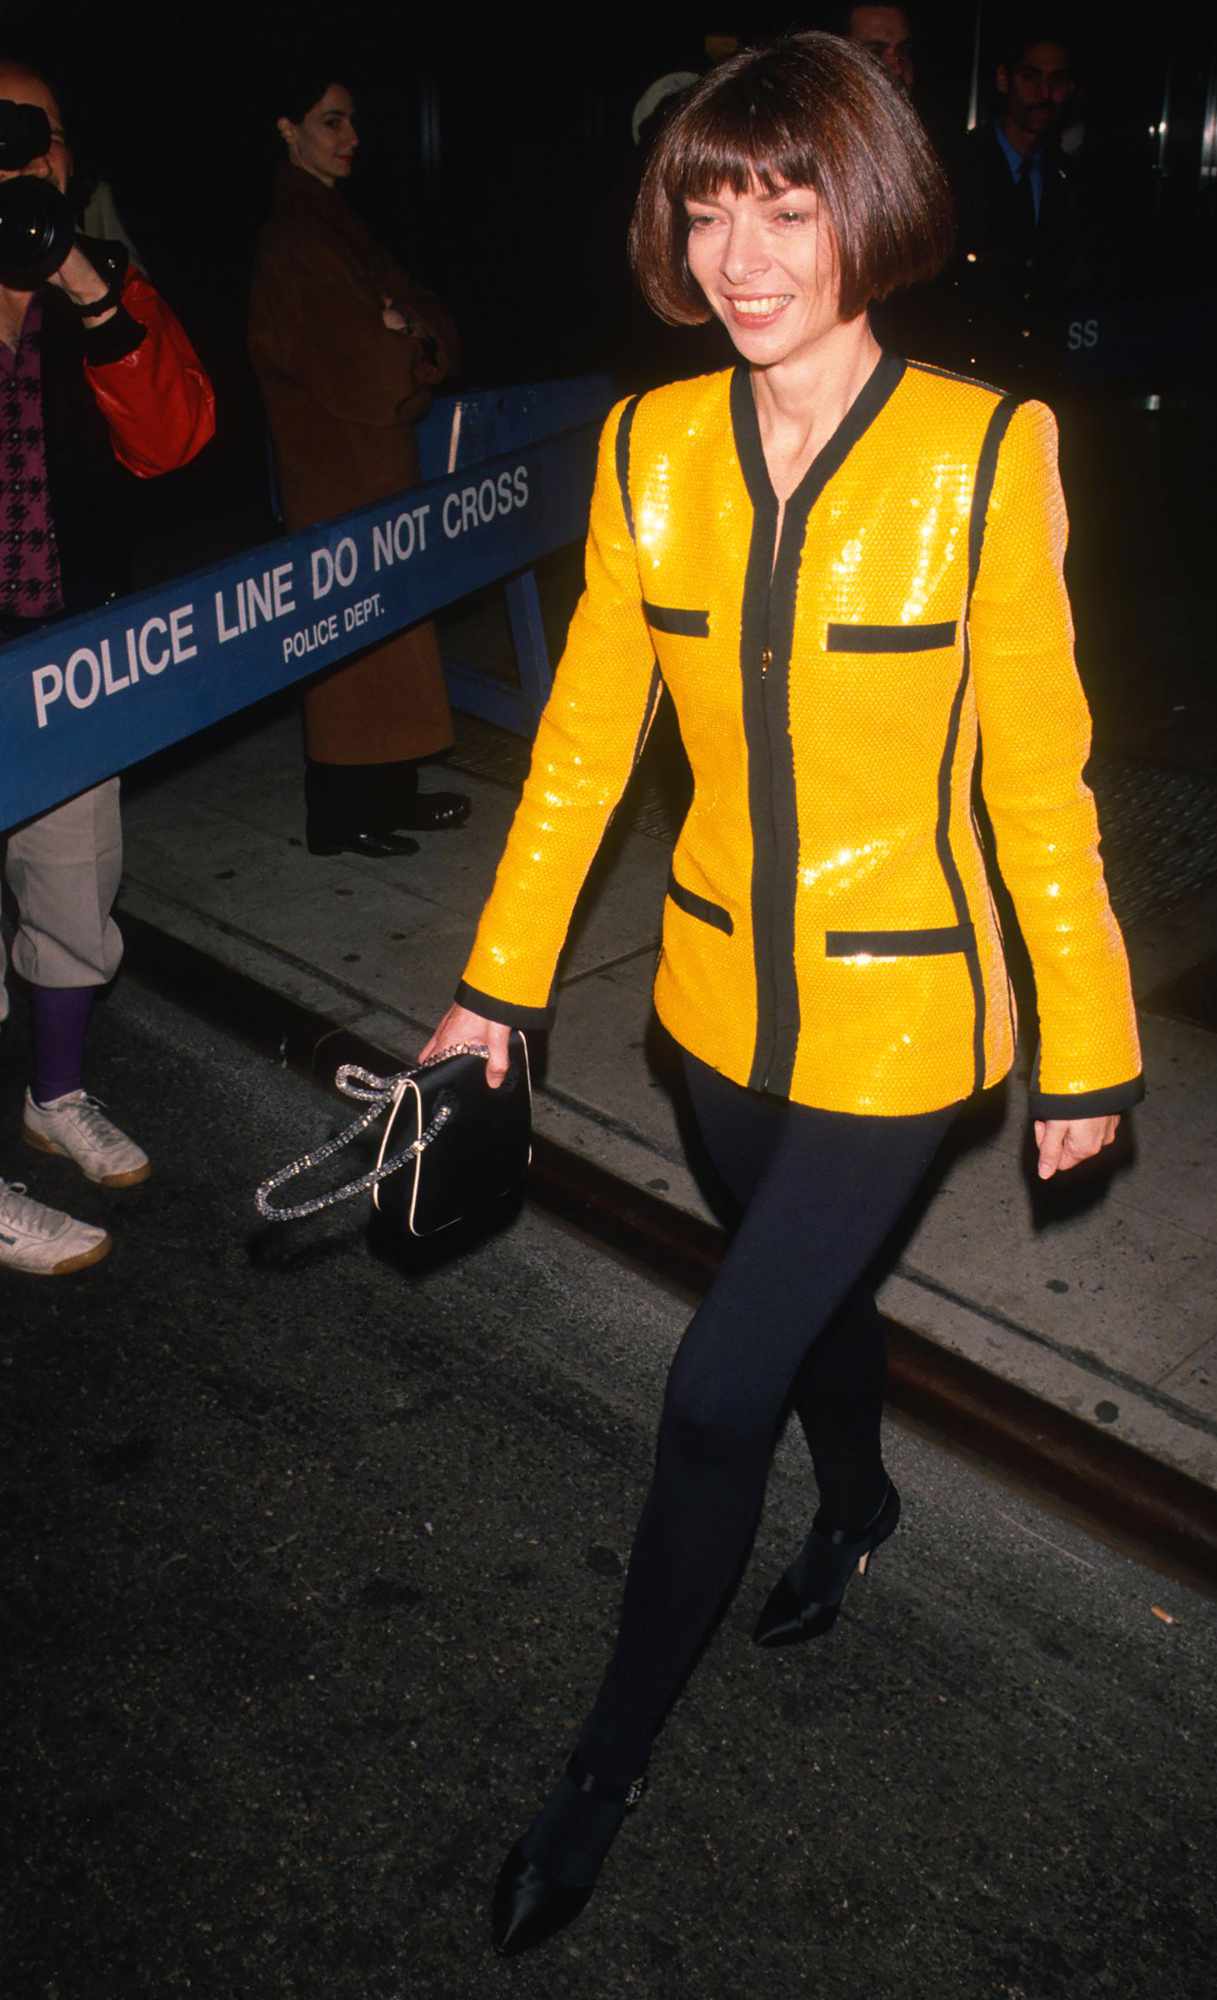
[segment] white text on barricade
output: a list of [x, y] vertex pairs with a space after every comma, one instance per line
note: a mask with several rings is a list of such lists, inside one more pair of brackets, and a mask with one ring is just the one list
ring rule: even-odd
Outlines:
[[[305, 604], [318, 605], [336, 589], [347, 593], [369, 570], [373, 576], [485, 528], [529, 504], [529, 468], [523, 463], [496, 475], [474, 478], [437, 500], [406, 507], [362, 523], [359, 539], [349, 533], [312, 549], [301, 562], [287, 561], [225, 581], [206, 608], [187, 601], [75, 648], [62, 662], [49, 661], [30, 672], [31, 692], [38, 729], [48, 728], [55, 705], [64, 701], [68, 710], [82, 711], [179, 666], [240, 639], [299, 614]], [[277, 643], [282, 661], [301, 661], [386, 616], [381, 592], [372, 591], [285, 633]], [[433, 515], [437, 516], [439, 537], [428, 539]]]

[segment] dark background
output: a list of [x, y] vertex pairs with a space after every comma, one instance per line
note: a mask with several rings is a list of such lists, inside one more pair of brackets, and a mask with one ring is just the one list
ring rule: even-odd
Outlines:
[[[246, 302], [253, 251], [280, 145], [274, 131], [278, 84], [297, 47], [320, 36], [357, 97], [363, 144], [350, 195], [408, 266], [447, 298], [465, 340], [464, 388], [609, 369], [625, 388], [721, 365], [730, 352], [719, 330], [663, 330], [640, 304], [626, 270], [625, 231], [641, 160], [630, 133], [631, 110], [646, 85], [672, 69], [701, 69], [707, 31], [755, 39], [790, 26], [825, 25], [827, 10], [722, 18], [670, 9], [655, 23], [627, 14], [420, 9], [350, 0], [341, 9], [309, 0], [199, 9], [18, 0], [0, 7], [0, 45], [31, 56], [60, 80], [81, 168], [106, 175], [149, 272], [180, 313], [217, 386], [218, 437], [197, 463], [146, 493], [139, 579], [148, 583], [274, 535], [264, 417], [245, 351]], [[1207, 668], [1214, 626], [1209, 528], [1217, 428], [1211, 357], [1217, 330], [1217, 10], [1196, 5], [1118, 14], [1110, 5], [1035, 8], [1034, 29], [1069, 38], [1079, 85], [1074, 111], [1086, 120], [1085, 170], [1098, 192], [1106, 241], [1102, 290], [1080, 310], [1101, 316], [1102, 342], [1067, 359], [1071, 374], [1057, 403], [1072, 530], [1071, 571], [1082, 665], [1101, 737], [1152, 758], [1208, 763], [1217, 734]], [[918, 39], [917, 102], [945, 150], [965, 131], [972, 91], [977, 0], [950, 0], [914, 13]], [[978, 71], [981, 116], [992, 105], [992, 74], [1011, 14], [986, 1]]]
[[[623, 238], [639, 162], [630, 134], [631, 107], [648, 83], [672, 68], [702, 69], [705, 30], [735, 32], [750, 41], [790, 25], [822, 25], [827, 11], [718, 19], [669, 11], [654, 29], [639, 19], [505, 10], [489, 22], [463, 8], [446, 13], [354, 0], [340, 10], [313, 0], [194, 10], [119, 4], [112, 8], [22, 0], [0, 7], [0, 42], [33, 52], [63, 77], [78, 153], [111, 180], [132, 233], [157, 279], [190, 316], [192, 330], [224, 347], [241, 320], [242, 291], [278, 145], [273, 132], [275, 85], [296, 46], [318, 36], [357, 95], [364, 146], [352, 193], [386, 238], [449, 297], [465, 333], [469, 377], [500, 382], [620, 363], [633, 324]], [[1200, 176], [1206, 98], [1217, 59], [1217, 20], [1211, 8], [1179, 7], [1118, 18], [1109, 6], [1034, 10], [1071, 36], [1088, 129], [1112, 195], [1113, 231], [1124, 247], [1122, 278], [1141, 296], [1193, 291], [1212, 274], [1217, 184]], [[949, 0], [918, 17], [918, 96], [935, 130], [946, 140], [966, 125], [973, 58], [976, 0]], [[980, 65], [983, 108], [1005, 17], [988, 4]]]

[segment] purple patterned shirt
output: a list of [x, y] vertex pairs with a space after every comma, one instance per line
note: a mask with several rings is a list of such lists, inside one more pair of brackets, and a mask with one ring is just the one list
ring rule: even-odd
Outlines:
[[63, 607], [58, 553], [49, 503], [41, 385], [42, 299], [37, 293], [31, 298], [16, 352], [0, 341], [0, 613], [22, 618], [43, 618]]

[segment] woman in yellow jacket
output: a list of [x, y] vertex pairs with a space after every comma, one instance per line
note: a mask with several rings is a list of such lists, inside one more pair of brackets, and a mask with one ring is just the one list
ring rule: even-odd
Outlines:
[[618, 407], [605, 428], [591, 515], [585, 589], [536, 742], [529, 779], [456, 1001], [427, 1048], [485, 1040], [492, 1084], [503, 1075], [508, 1027], [548, 1024], [555, 970], [577, 894], [666, 686], [674, 701], [696, 788], [674, 855], [655, 990], [656, 1010], [680, 1047], [702, 1137], [744, 1212], [720, 1274], [685, 1335], [668, 1380], [653, 1479], [633, 1549], [615, 1652], [565, 1774], [501, 1870], [493, 1912], [497, 1948], [524, 1950], [576, 1916], [641, 1781], [653, 1740], [738, 1578], [755, 1530], [776, 1433], [792, 1402], [809, 1441], [820, 1501], [806, 1545], [769, 1597], [755, 1634], [761, 1644], [787, 1644], [828, 1630], [851, 1577], [895, 1529], [900, 1503], [880, 1454], [885, 1348], [866, 1268], [913, 1195], [958, 1107], [1010, 1069], [1016, 1030], [1000, 930], [972, 807], [978, 757], [1001, 868], [1034, 965], [1040, 1021], [1032, 1104], [1043, 1177], [1099, 1152], [1141, 1090], [1137, 1035], [1123, 946], [1105, 895], [1093, 802], [1081, 776], [1090, 741], [1062, 575], [1066, 524], [1049, 411], [880, 351], [866, 318], [869, 301], [934, 273], [948, 247], [950, 214], [939, 168], [907, 102], [869, 58], [835, 38], [809, 33], [720, 65], [676, 114], [650, 159], [631, 231], [634, 265], [649, 301], [669, 321], [722, 320], [741, 357], [734, 370], [673, 385]]

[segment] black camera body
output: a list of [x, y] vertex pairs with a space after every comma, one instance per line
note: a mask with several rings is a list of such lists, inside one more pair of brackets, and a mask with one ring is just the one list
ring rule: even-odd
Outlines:
[[17, 177], [0, 183], [0, 282], [18, 290], [33, 290], [60, 267], [75, 241], [75, 226], [69, 202], [50, 179], [20, 172], [32, 161], [47, 156], [53, 139], [47, 114], [39, 107], [0, 99], [0, 171]]
[[0, 172], [18, 173], [33, 160], [49, 153], [52, 141], [51, 127], [45, 111], [37, 106], [0, 99]]

